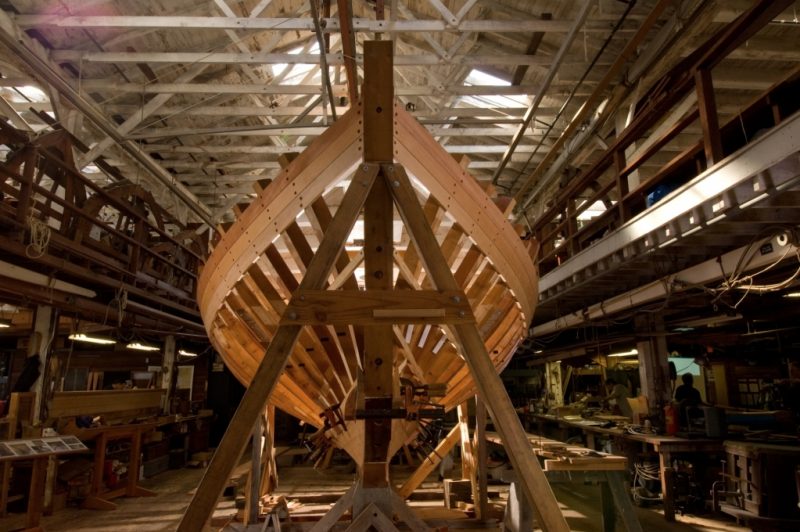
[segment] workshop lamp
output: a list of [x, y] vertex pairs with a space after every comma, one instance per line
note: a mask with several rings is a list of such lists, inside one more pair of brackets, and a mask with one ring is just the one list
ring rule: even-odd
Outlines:
[[138, 342], [135, 342], [127, 344], [126, 348], [131, 349], [145, 351], [157, 351], [161, 349], [156, 346], [152, 346], [143, 344]]
[[608, 357], [623, 357], [636, 356], [638, 355], [638, 351], [637, 349], [633, 349], [629, 351], [613, 353], [608, 355]]
[[105, 345], [109, 345], [116, 344], [116, 341], [112, 339], [91, 336], [81, 333], [76, 333], [68, 336], [69, 340]]

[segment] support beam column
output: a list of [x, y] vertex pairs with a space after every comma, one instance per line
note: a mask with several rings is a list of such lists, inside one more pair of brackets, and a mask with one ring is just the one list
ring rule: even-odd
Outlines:
[[176, 358], [176, 347], [175, 338], [172, 334], [165, 337], [163, 356], [161, 382], [161, 388], [165, 391], [162, 397], [162, 413], [169, 414], [170, 403], [172, 395], [173, 377]]
[[657, 316], [649, 315], [638, 315], [635, 320], [635, 327], [638, 338], [637, 343], [641, 389], [641, 394], [647, 398], [648, 407], [651, 412], [655, 412], [670, 400], [671, 392], [669, 385], [668, 356], [665, 333], [665, 329], [663, 319]]
[[488, 517], [488, 450], [486, 438], [487, 411], [485, 403], [478, 395], [475, 396], [476, 408], [475, 416], [476, 418], [476, 425], [473, 446], [473, 450], [476, 457], [476, 471], [478, 486], [478, 498], [475, 502], [475, 513], [477, 518], [485, 521]]
[[36, 357], [39, 361], [39, 375], [30, 390], [36, 393], [34, 405], [35, 421], [40, 421], [43, 405], [46, 399], [45, 395], [52, 391], [48, 385], [48, 357], [51, 343], [54, 337], [56, 327], [54, 322], [58, 319], [53, 307], [40, 305], [36, 307], [33, 327], [28, 346], [28, 358]]
[[703, 132], [704, 149], [705, 153], [707, 167], [710, 167], [723, 158], [722, 148], [716, 104], [712, 78], [710, 69], [706, 68], [699, 68], [695, 73], [695, 80], [699, 113]]

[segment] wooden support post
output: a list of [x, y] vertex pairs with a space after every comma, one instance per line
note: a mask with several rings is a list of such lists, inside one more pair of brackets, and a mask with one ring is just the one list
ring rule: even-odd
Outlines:
[[[364, 214], [365, 282], [367, 290], [376, 289], [392, 289], [393, 250], [392, 234], [393, 206], [391, 196], [383, 179], [377, 179], [366, 203]], [[365, 411], [376, 410], [388, 411], [393, 407], [392, 388], [392, 364], [394, 341], [393, 325], [389, 324], [364, 326], [365, 347], [364, 354], [363, 391], [365, 398]], [[388, 448], [391, 437], [391, 421], [388, 417], [376, 418], [368, 417], [365, 421], [365, 454], [363, 476], [363, 487], [368, 488], [388, 488]], [[388, 500], [377, 506], [384, 511], [390, 510]]]
[[468, 414], [468, 404], [466, 400], [465, 402], [457, 406], [457, 412], [461, 437], [462, 480], [470, 480], [471, 495], [473, 503], [477, 505], [479, 498], [478, 493], [475, 458], [472, 440], [469, 435]]
[[652, 315], [640, 315], [635, 318], [635, 330], [640, 337], [637, 342], [640, 378], [642, 393], [647, 399], [649, 409], [653, 413], [671, 400], [671, 390], [669, 384], [668, 355], [663, 319]]
[[163, 356], [161, 380], [161, 387], [165, 392], [162, 397], [162, 413], [169, 414], [170, 405], [172, 397], [172, 392], [173, 376], [176, 358], [176, 347], [175, 338], [172, 334], [165, 337]]
[[439, 464], [444, 456], [449, 453], [461, 437], [460, 425], [456, 425], [438, 444], [436, 448], [423, 460], [421, 464], [415, 471], [397, 491], [401, 497], [406, 498], [418, 487]]
[[358, 100], [358, 81], [356, 63], [355, 36], [352, 26], [352, 8], [350, 0], [337, 0], [338, 16], [340, 25], [340, 29], [344, 58], [345, 69], [347, 80], [349, 103], [352, 107]]
[[723, 158], [721, 140], [711, 71], [707, 68], [699, 68], [695, 73], [695, 80], [697, 95], [699, 114], [703, 132], [703, 141], [707, 167], [710, 167]]
[[478, 519], [485, 520], [488, 516], [488, 450], [486, 438], [486, 434], [487, 412], [485, 403], [476, 395], [476, 426], [474, 438], [473, 450], [476, 455], [476, 470], [478, 485], [478, 498], [475, 502], [475, 512]]
[[244, 524], [248, 525], [257, 523], [260, 511], [259, 503], [260, 501], [260, 491], [262, 448], [263, 444], [262, 423], [262, 416], [258, 416], [254, 424], [252, 432], [251, 455], [251, 466], [248, 477], [248, 483], [246, 487], [245, 501]]
[[[240, 456], [257, 417], [263, 414], [268, 400], [292, 351], [301, 329], [300, 325], [280, 325], [272, 339], [252, 380], [241, 401], [177, 530], [181, 532], [196, 532], [202, 530], [212, 514], [227, 479]], [[357, 171], [327, 232], [307, 269], [299, 289], [323, 289], [328, 276], [355, 222], [378, 172], [377, 165], [362, 164]]]
[[271, 494], [277, 486], [278, 480], [278, 476], [275, 457], [274, 437], [275, 429], [275, 405], [268, 405], [264, 422], [264, 444], [262, 456], [263, 456], [263, 468], [260, 486], [260, 496]]
[[364, 152], [363, 161], [368, 162], [393, 162], [394, 100], [392, 47], [392, 41], [369, 41], [364, 48], [364, 65], [365, 79], [362, 97], [364, 122]]
[[55, 328], [54, 322], [57, 318], [52, 307], [40, 305], [36, 307], [33, 331], [30, 337], [28, 357], [37, 357], [40, 363], [39, 367], [40, 373], [31, 390], [36, 393], [33, 410], [35, 422], [40, 420], [43, 406], [44, 394], [49, 390], [45, 382], [49, 378], [48, 363], [48, 356], [50, 349], [50, 344], [54, 336]]
[[614, 532], [616, 516], [615, 517], [614, 502], [608, 482], [599, 482], [601, 507], [602, 532]]
[[560, 361], [545, 362], [545, 374], [547, 390], [547, 401], [550, 406], [563, 406], [564, 396], [562, 380], [562, 367]]
[[35, 458], [33, 462], [31, 477], [29, 488], [29, 498], [25, 524], [26, 530], [42, 530], [39, 525], [43, 509], [48, 457], [47, 456]]
[[[496, 426], [501, 435], [513, 466], [520, 474], [520, 481], [528, 499], [536, 510], [543, 529], [548, 532], [562, 531], [567, 532], [569, 528], [546, 478], [526, 436], [518, 416], [498, 374], [493, 365], [476, 325], [472, 324], [466, 325], [452, 325], [462, 355], [465, 359], [477, 386], [480, 397], [486, 402]], [[383, 173], [388, 176], [397, 207], [428, 273], [437, 289], [444, 290], [457, 290], [459, 287], [425, 218], [405, 170], [401, 166], [387, 165]]]
[[[361, 489], [357, 491], [353, 507], [353, 516], [360, 514], [368, 504], [374, 503], [381, 512], [390, 514], [388, 454], [391, 437], [391, 419], [387, 416], [371, 416], [370, 412], [380, 411], [387, 412], [393, 407], [393, 370], [394, 336], [392, 322], [364, 327], [363, 389], [365, 418], [364, 461], [361, 477]], [[362, 96], [364, 121], [364, 161], [378, 163], [393, 160], [393, 67], [391, 42], [369, 42], [364, 51], [365, 82]], [[375, 180], [364, 207], [364, 254], [365, 286], [367, 290], [391, 290], [393, 286], [393, 201], [385, 179], [380, 177]]]
[[628, 532], [642, 532], [642, 527], [639, 521], [624, 482], [625, 473], [622, 471], [609, 471], [605, 474], [607, 479], [606, 483], [610, 491], [617, 510], [617, 514]]

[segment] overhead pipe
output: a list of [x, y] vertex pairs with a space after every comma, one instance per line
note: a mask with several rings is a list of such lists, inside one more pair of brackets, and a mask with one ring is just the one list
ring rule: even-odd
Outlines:
[[[681, 67], [686, 72], [701, 68], [710, 69], [728, 54], [791, 4], [793, 0], [761, 0], [728, 26], [716, 34], [713, 39], [694, 52], [671, 71]], [[541, 178], [535, 194], [531, 193], [523, 203], [522, 200], [525, 190], [553, 159], [557, 150], [562, 146], [568, 136], [580, 125], [579, 120], [583, 117], [576, 117], [563, 133], [547, 155], [540, 163], [517, 194], [518, 203], [517, 214], [522, 213], [544, 188], [547, 184]], [[631, 51], [631, 46], [640, 42], [651, 25], [656, 11], [668, 4], [670, 0], [661, 0], [642, 25], [637, 33], [590, 97], [589, 101], [597, 95], [607, 80], [611, 77], [612, 71]], [[689, 85], [683, 85], [680, 91], [671, 86], [670, 90], [673, 96], [687, 92]], [[629, 70], [636, 73], [639, 61], [651, 61], [652, 57], [646, 54]], [[695, 16], [704, 5], [700, 5], [688, 19], [697, 20]], [[684, 83], [687, 78], [675, 80], [675, 83]], [[660, 39], [656, 38], [654, 42], [664, 43]], [[583, 112], [588, 112], [585, 105]]]
[[[624, 95], [620, 95], [613, 101], [609, 100], [609, 104], [614, 104], [629, 94], [630, 90], [626, 89], [633, 86], [658, 57], [664, 48], [669, 44], [677, 31], [683, 27], [684, 17], [679, 17], [679, 11], [675, 11], [668, 24], [661, 28], [656, 36], [651, 42], [647, 48], [639, 57], [626, 74], [626, 84], [622, 85], [626, 88]], [[568, 143], [557, 159], [549, 168], [529, 195], [527, 200], [521, 210], [522, 212], [548, 186], [569, 162], [578, 149], [587, 141], [593, 137], [598, 127], [605, 122], [605, 117], [597, 113], [590, 118], [589, 122], [572, 141]], [[699, 8], [692, 13], [691, 19], [697, 15]]]
[[[636, 33], [628, 42], [613, 64], [609, 69], [576, 115], [564, 130], [561, 135], [532, 173], [528, 176], [516, 195], [519, 204], [517, 211], [522, 213], [535, 196], [529, 195], [526, 201], [521, 201], [535, 179], [541, 175], [557, 156], [560, 150], [571, 136], [577, 131], [589, 113], [595, 109], [603, 97], [606, 89], [618, 76], [627, 62], [647, 35], [662, 13], [675, 0], [660, 0], [640, 26]], [[537, 189], [542, 190], [543, 185]]]
[[327, 96], [331, 107], [331, 114], [335, 122], [337, 119], [336, 106], [329, 74], [329, 70], [327, 60], [327, 52], [320, 22], [317, 0], [311, 0], [310, 3], [314, 25], [316, 38], [320, 52], [320, 63], [321, 75], [323, 83], [323, 89]]
[[748, 262], [746, 271], [752, 271], [775, 262], [778, 256], [794, 257], [800, 250], [793, 244], [781, 244], [780, 235], [761, 240], [756, 245], [741, 247], [717, 257], [708, 260], [629, 291], [612, 297], [578, 312], [574, 312], [531, 327], [529, 337], [534, 338], [551, 334], [598, 320], [605, 319], [615, 314], [683, 292], [695, 287], [718, 281], [723, 278], [722, 272], [734, 271], [743, 255], [751, 249], [759, 249], [769, 241], [773, 250], [763, 255], [757, 254]]
[[591, 7], [595, 2], [592, 0], [586, 0], [578, 16], [558, 51], [556, 56], [531, 105], [526, 111], [523, 121], [505, 152], [492, 177], [492, 183], [497, 184], [500, 175], [510, 161], [515, 150], [525, 135], [526, 131], [537, 112], [541, 103], [573, 42], [587, 18]]

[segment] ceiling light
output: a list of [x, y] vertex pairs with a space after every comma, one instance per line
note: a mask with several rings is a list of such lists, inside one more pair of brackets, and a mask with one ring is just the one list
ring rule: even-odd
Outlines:
[[147, 345], [137, 342], [129, 343], [126, 347], [130, 349], [145, 351], [159, 351], [160, 349], [159, 347]]
[[608, 357], [622, 357], [637, 356], [638, 354], [638, 350], [636, 349], [632, 349], [632, 350], [621, 352], [613, 353], [608, 355]]
[[791, 292], [784, 294], [783, 297], [790, 298], [800, 298], [800, 292]]
[[190, 352], [182, 349], [178, 351], [178, 354], [183, 356], [190, 357], [196, 357], [199, 355], [196, 353]]
[[72, 334], [67, 337], [71, 340], [104, 345], [109, 345], [117, 343], [112, 339], [89, 336], [82, 333], [75, 333], [77, 334]]
[[0, 318], [0, 328], [9, 328], [13, 325], [12, 324], [11, 320], [6, 318]]

